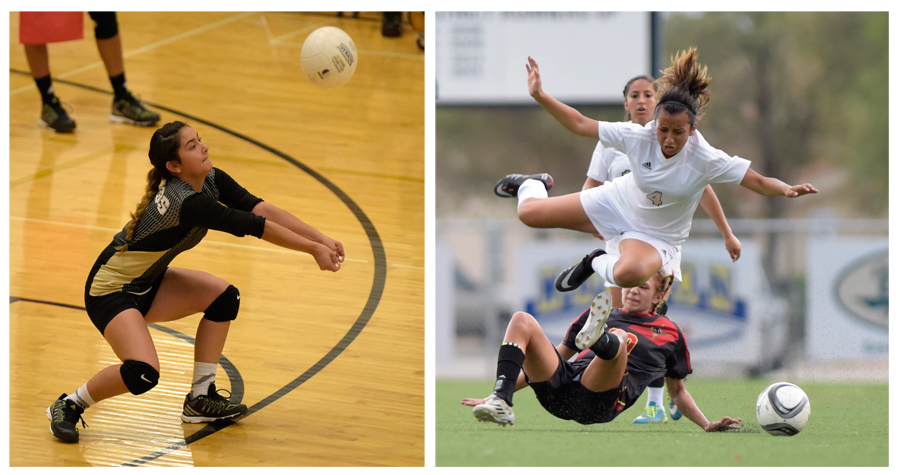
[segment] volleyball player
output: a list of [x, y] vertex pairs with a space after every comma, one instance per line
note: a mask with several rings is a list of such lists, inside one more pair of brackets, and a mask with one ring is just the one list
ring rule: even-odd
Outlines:
[[[667, 318], [654, 313], [671, 286], [672, 276], [660, 271], [641, 285], [626, 290], [623, 309], [611, 309], [611, 300], [607, 291], [594, 298], [593, 305], [572, 323], [563, 342], [554, 348], [533, 316], [520, 311], [513, 315], [498, 354], [497, 377], [492, 394], [484, 399], [463, 398], [462, 404], [473, 407], [473, 414], [479, 421], [514, 425], [513, 393], [529, 384], [542, 407], [556, 417], [585, 424], [610, 422], [637, 400], [649, 382], [664, 376], [671, 396], [687, 418], [708, 432], [737, 429], [742, 420], [727, 417], [711, 422], [703, 415], [684, 386], [684, 378], [692, 372], [687, 344], [681, 329]], [[577, 354], [578, 358], [571, 363], [566, 360]], [[521, 371], [525, 376], [519, 380]]]
[[[103, 61], [114, 93], [110, 117], [111, 121], [139, 126], [154, 126], [160, 119], [159, 114], [146, 109], [142, 103], [127, 89], [121, 41], [115, 12], [88, 12], [95, 25], [94, 33], [98, 50]], [[42, 106], [40, 124], [61, 133], [68, 133], [74, 131], [76, 123], [62, 106], [53, 88], [50, 72], [48, 48], [46, 43], [25, 43], [24, 48], [31, 72], [42, 98]], [[21, 14], [20, 18], [22, 22], [29, 21], [29, 15]]]
[[646, 126], [622, 122], [612, 123], [593, 120], [542, 92], [538, 63], [530, 57], [526, 66], [530, 95], [565, 127], [576, 134], [599, 139], [601, 143], [624, 153], [628, 158], [632, 172], [605, 185], [565, 196], [549, 198], [547, 192], [552, 183], [550, 175], [509, 175], [498, 182], [494, 189], [498, 195], [518, 198], [518, 216], [523, 223], [531, 227], [548, 228], [557, 227], [598, 234], [605, 239], [620, 238], [618, 257], [599, 250], [590, 253], [580, 262], [561, 273], [557, 280], [557, 289], [571, 290], [579, 286], [596, 271], [608, 281], [625, 288], [638, 286], [670, 263], [678, 255], [678, 248], [688, 237], [692, 217], [704, 189], [711, 183], [735, 183], [763, 195], [793, 198], [818, 191], [808, 183], [790, 186], [775, 178], [761, 176], [751, 169], [749, 160], [727, 154], [710, 146], [697, 130], [697, 120], [702, 116], [701, 109], [709, 100], [709, 82], [705, 67], [696, 62], [696, 52], [693, 48], [678, 55], [659, 81], [662, 85], [653, 121]]
[[174, 320], [203, 312], [195, 339], [193, 381], [183, 406], [182, 421], [192, 423], [234, 419], [247, 413], [247, 406], [233, 402], [216, 390], [215, 374], [231, 322], [237, 317], [240, 301], [239, 289], [220, 278], [201, 271], [169, 267], [170, 262], [179, 254], [197, 245], [210, 228], [239, 236], [252, 235], [282, 247], [311, 254], [321, 270], [338, 271], [344, 258], [344, 246], [287, 212], [252, 195], [222, 170], [213, 167], [208, 154], [209, 148], [192, 128], [181, 122], [172, 122], [157, 130], [151, 138], [149, 153], [151, 165], [146, 192], [129, 222], [100, 254], [89, 274], [85, 288], [85, 305], [89, 317], [123, 363], [104, 368], [71, 395], [63, 394], [46, 410], [54, 436], [66, 442], [77, 442], [79, 437], [77, 423], [86, 409], [102, 400], [128, 392], [139, 396], [153, 388], [160, 378], [158, 356], [146, 324]]

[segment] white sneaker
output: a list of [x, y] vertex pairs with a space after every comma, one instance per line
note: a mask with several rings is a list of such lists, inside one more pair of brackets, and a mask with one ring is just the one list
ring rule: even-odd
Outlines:
[[508, 424], [513, 425], [515, 420], [515, 416], [510, 406], [502, 399], [493, 394], [487, 398], [483, 404], [476, 405], [473, 409], [473, 413], [477, 420], [484, 422], [493, 422], [505, 426]]
[[575, 341], [576, 347], [581, 350], [588, 349], [594, 345], [605, 330], [608, 317], [611, 307], [611, 296], [608, 291], [604, 291], [595, 297], [591, 305], [590, 314], [587, 321], [582, 329], [577, 335]]

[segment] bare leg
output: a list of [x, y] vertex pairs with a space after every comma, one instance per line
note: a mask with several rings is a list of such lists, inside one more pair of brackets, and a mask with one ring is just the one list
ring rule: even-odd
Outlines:
[[662, 266], [662, 260], [656, 248], [646, 242], [635, 239], [624, 239], [619, 243], [620, 256], [618, 261], [615, 265], [613, 273], [616, 283], [622, 287], [627, 288], [639, 286], [651, 278]]
[[597, 233], [597, 231], [584, 211], [580, 199], [579, 192], [558, 197], [524, 199], [518, 206], [518, 216], [523, 223], [530, 227], [541, 228], [563, 228], [588, 233]]
[[[143, 317], [137, 309], [129, 309], [118, 314], [107, 326], [103, 335], [121, 361], [132, 360], [140, 361], [149, 364], [159, 371], [160, 367], [155, 347]], [[120, 365], [113, 365], [102, 370], [87, 382], [88, 391], [95, 402], [128, 392], [120, 373]]]
[[522, 368], [532, 382], [541, 382], [549, 380], [556, 370], [559, 364], [559, 360], [555, 348], [546, 336], [538, 323], [531, 314], [523, 312], [515, 312], [509, 324], [503, 341], [516, 343], [525, 354], [525, 361]]
[[623, 289], [616, 287], [608, 287], [607, 290], [611, 296], [611, 308], [622, 308], [623, 302]]
[[48, 49], [46, 44], [26, 44], [24, 47], [26, 55], [33, 78], [43, 78], [50, 74], [49, 63]]
[[625, 331], [620, 329], [615, 329], [611, 333], [617, 335], [620, 339], [620, 344], [618, 352], [614, 358], [610, 360], [604, 360], [595, 356], [582, 375], [581, 382], [587, 389], [597, 392], [602, 392], [619, 387], [627, 367], [627, 335]]
[[112, 77], [120, 75], [124, 72], [124, 63], [120, 35], [117, 34], [111, 38], [96, 40], [98, 50], [107, 70], [108, 76]]
[[[228, 282], [220, 278], [204, 272], [177, 268], [170, 268], [166, 273], [156, 297], [145, 318], [146, 323], [162, 322], [174, 320], [205, 311], [228, 287]], [[231, 322], [215, 322], [202, 318], [195, 338], [195, 362], [217, 363], [224, 347]]]
[[195, 338], [194, 358], [196, 362], [214, 363], [218, 363], [223, 350], [231, 322], [214, 322], [205, 318], [201, 318]]

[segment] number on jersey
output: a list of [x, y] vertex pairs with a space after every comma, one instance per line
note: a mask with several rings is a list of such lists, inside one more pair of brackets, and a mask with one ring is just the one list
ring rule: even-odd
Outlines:
[[646, 195], [646, 196], [652, 203], [653, 204], [659, 207], [662, 203], [661, 196], [662, 198], [662, 193], [658, 191], [655, 191], [651, 193]]

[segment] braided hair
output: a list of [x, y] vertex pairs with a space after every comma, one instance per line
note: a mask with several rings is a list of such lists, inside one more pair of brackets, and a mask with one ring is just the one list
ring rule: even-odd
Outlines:
[[662, 299], [657, 303], [652, 305], [650, 309], [650, 314], [656, 313], [658, 308], [669, 296], [674, 279], [674, 274], [670, 274], [661, 268], [655, 275], [659, 283], [657, 293], [662, 293], [663, 295]]
[[161, 184], [165, 180], [171, 179], [172, 175], [166, 167], [167, 162], [172, 161], [180, 162], [178, 151], [180, 147], [180, 132], [187, 125], [179, 121], [175, 121], [165, 125], [154, 132], [150, 142], [150, 148], [148, 153], [150, 161], [153, 167], [148, 173], [146, 191], [135, 211], [131, 215], [131, 219], [126, 226], [125, 244], [116, 247], [116, 251], [126, 251], [133, 237], [134, 230], [139, 220], [158, 192]]

